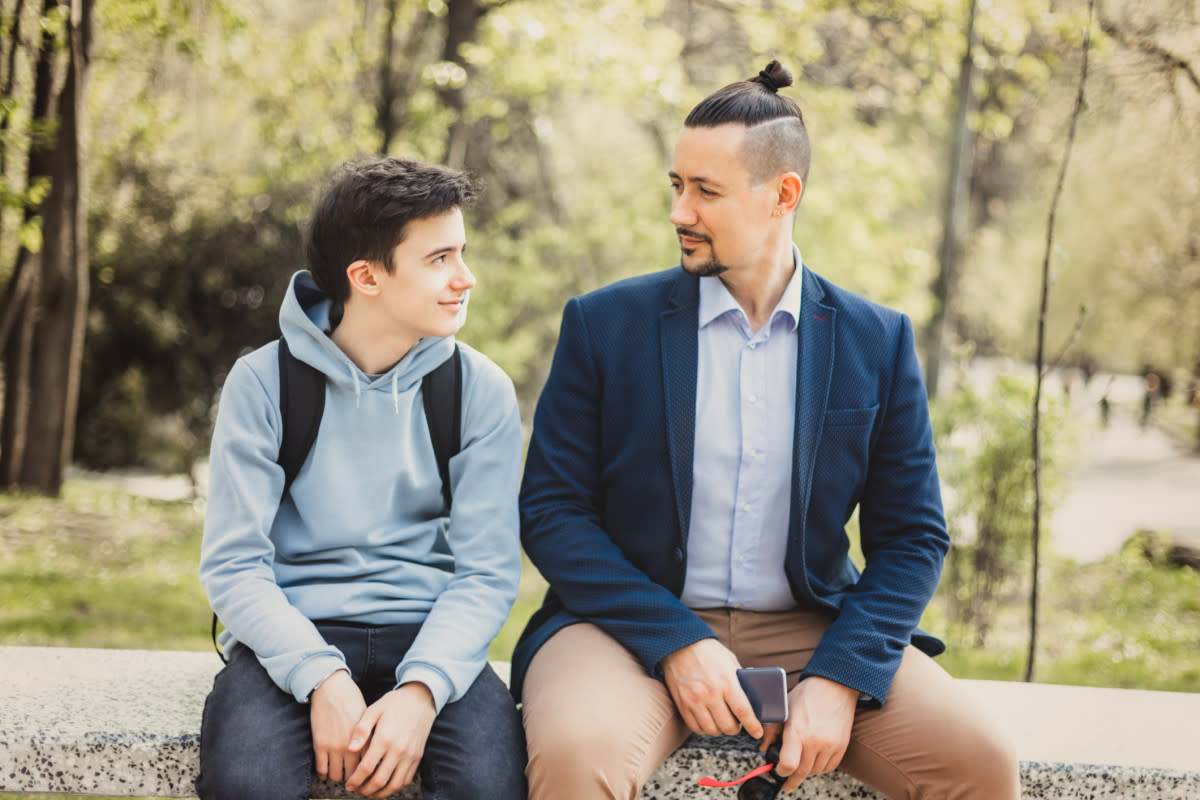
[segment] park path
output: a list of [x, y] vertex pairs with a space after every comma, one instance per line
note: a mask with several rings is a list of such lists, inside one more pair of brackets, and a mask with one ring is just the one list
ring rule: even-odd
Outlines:
[[1153, 425], [1141, 428], [1133, 410], [1138, 408], [1141, 389], [1140, 379], [1125, 380], [1111, 386], [1114, 404], [1108, 427], [1099, 425], [1098, 400], [1103, 390], [1103, 381], [1093, 380], [1087, 391], [1078, 391], [1072, 405], [1084, 424], [1077, 461], [1065, 477], [1065, 496], [1049, 519], [1050, 549], [1081, 561], [1092, 561], [1116, 550], [1140, 528], [1166, 531], [1200, 545], [1200, 457]]

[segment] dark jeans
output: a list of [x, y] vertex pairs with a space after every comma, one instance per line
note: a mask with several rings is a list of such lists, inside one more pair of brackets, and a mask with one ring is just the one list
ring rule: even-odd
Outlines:
[[[278, 688], [249, 649], [238, 644], [232, 652], [229, 664], [218, 673], [205, 705], [201, 735], [200, 773], [195, 785], [200, 798], [207, 800], [301, 800], [308, 798], [315, 771], [309, 708]], [[461, 699], [445, 705], [433, 724], [418, 771], [423, 799], [452, 800], [481, 797], [526, 800], [526, 750], [521, 720], [506, 686], [488, 665]], [[420, 625], [373, 627], [318, 623], [325, 640], [345, 654], [347, 666], [369, 705], [395, 686], [394, 670], [415, 638]]]

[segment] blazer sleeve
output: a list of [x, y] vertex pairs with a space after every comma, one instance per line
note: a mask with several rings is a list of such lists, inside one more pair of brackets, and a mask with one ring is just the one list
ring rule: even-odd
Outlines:
[[911, 323], [905, 315], [901, 323], [882, 423], [868, 462], [868, 470], [860, 504], [860, 534], [866, 565], [858, 582], [844, 598], [837, 620], [830, 626], [802, 675], [819, 675], [859, 690], [867, 707], [882, 706], [907, 645], [937, 587], [949, 541], [944, 520], [926, 392], [916, 355]]
[[[550, 585], [550, 590], [570, 614], [596, 624], [632, 652], [651, 676], [661, 677], [659, 663], [666, 655], [701, 639], [715, 637], [711, 629], [669, 591], [632, 563], [606, 529], [603, 520], [603, 437], [637, 435], [632, 423], [620, 430], [602, 431], [603, 372], [594, 352], [582, 303], [576, 297], [567, 304], [549, 376], [537, 407], [520, 498], [523, 547]], [[667, 530], [648, 530], [625, 535], [667, 536]], [[637, 409], [630, 409], [627, 416], [632, 420]]]

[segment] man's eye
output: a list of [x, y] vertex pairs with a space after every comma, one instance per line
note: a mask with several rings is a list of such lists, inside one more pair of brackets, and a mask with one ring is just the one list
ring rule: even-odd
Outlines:
[[700, 188], [700, 192], [703, 196], [707, 197], [711, 197], [716, 196], [716, 192], [712, 190], [705, 188]]

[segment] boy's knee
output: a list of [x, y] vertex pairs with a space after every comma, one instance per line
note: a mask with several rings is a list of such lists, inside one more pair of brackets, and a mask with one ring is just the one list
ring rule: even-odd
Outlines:
[[272, 800], [307, 800], [312, 778], [301, 770], [295, 775], [277, 774], [267, 769], [253, 759], [239, 759], [219, 770], [204, 770], [196, 782], [197, 795], [202, 800], [244, 800], [248, 798], [260, 798]]

